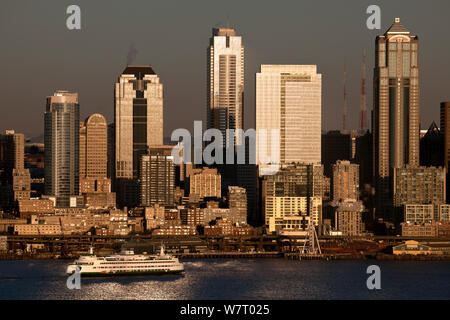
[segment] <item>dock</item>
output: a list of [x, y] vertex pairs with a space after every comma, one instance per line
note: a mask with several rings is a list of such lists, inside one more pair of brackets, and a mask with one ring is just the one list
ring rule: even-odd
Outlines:
[[285, 259], [296, 260], [323, 260], [327, 261], [336, 260], [365, 260], [366, 258], [364, 255], [358, 254], [311, 254], [291, 253], [285, 253], [284, 256]]
[[177, 257], [182, 259], [209, 258], [215, 259], [216, 258], [249, 258], [247, 259], [256, 258], [278, 258], [283, 257], [283, 254], [279, 252], [222, 252], [215, 252], [193, 253], [174, 253], [173, 255]]

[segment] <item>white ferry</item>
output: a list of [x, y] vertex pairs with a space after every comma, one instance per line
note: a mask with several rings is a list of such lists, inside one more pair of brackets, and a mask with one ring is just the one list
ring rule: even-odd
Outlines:
[[82, 276], [101, 276], [122, 275], [161, 274], [180, 274], [184, 272], [184, 265], [177, 260], [179, 259], [166, 254], [162, 245], [159, 254], [154, 255], [140, 254], [135, 254], [132, 249], [122, 251], [118, 254], [106, 257], [98, 257], [93, 254], [93, 248], [90, 249], [90, 253], [82, 255], [72, 264], [67, 267], [67, 274], [72, 274], [79, 271]]

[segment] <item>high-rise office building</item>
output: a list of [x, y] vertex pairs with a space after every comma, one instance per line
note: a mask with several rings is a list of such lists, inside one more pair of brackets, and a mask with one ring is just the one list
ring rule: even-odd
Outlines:
[[240, 225], [247, 224], [247, 196], [246, 189], [241, 187], [233, 186], [228, 186], [228, 193], [229, 199], [228, 199], [230, 211], [232, 211], [237, 220]]
[[[268, 165], [263, 163], [263, 157], [283, 164], [295, 162], [308, 163], [321, 163], [321, 139], [322, 75], [317, 73], [317, 67], [313, 65], [261, 65], [261, 72], [256, 74], [256, 130], [257, 134], [256, 149], [257, 162], [260, 167], [260, 174], [263, 174], [265, 169]], [[279, 140], [272, 139], [272, 130], [279, 131]], [[267, 136], [262, 135], [262, 130], [267, 130]], [[279, 160], [276, 154], [279, 149]], [[276, 144], [272, 146], [272, 142]]]
[[383, 215], [388, 212], [385, 206], [392, 204], [391, 176], [393, 168], [400, 168], [406, 165], [419, 166], [419, 64], [418, 60], [419, 46], [418, 36], [412, 34], [400, 23], [400, 19], [396, 18], [394, 23], [384, 34], [376, 38], [374, 81], [373, 137], [375, 182], [378, 214]]
[[24, 135], [13, 130], [6, 130], [4, 134], [0, 134], [0, 207], [4, 210], [11, 210], [15, 200], [20, 200], [29, 199], [31, 191], [31, 177], [28, 169], [24, 169]]
[[321, 139], [321, 156], [322, 162], [324, 166], [324, 175], [331, 178], [333, 174], [333, 165], [339, 160], [352, 160], [352, 138], [350, 133], [345, 133], [337, 130], [333, 130], [326, 133], [322, 134]]
[[56, 206], [66, 207], [70, 205], [70, 196], [77, 196], [79, 193], [79, 127], [80, 129], [78, 94], [65, 91], [56, 91], [53, 95], [47, 97], [46, 109], [44, 118], [45, 120], [44, 141], [45, 147], [45, 194], [56, 198]]
[[393, 172], [393, 200], [396, 214], [394, 217], [394, 222], [403, 222], [404, 206], [410, 204], [445, 204], [446, 198], [446, 181], [445, 168], [441, 167], [425, 167], [407, 166], [403, 168], [395, 168]]
[[115, 159], [113, 171], [115, 180], [115, 189], [119, 207], [127, 206], [132, 207], [139, 203], [138, 197], [139, 191], [138, 182], [139, 162], [142, 155], [146, 153], [148, 146], [163, 145], [163, 85], [151, 66], [127, 66], [120, 76], [115, 86], [114, 138], [115, 144]]
[[218, 172], [216, 168], [194, 168], [190, 174], [189, 181], [190, 195], [194, 194], [202, 198], [208, 197], [212, 197], [221, 198], [221, 176]]
[[444, 166], [444, 136], [439, 129], [433, 120], [426, 133], [420, 140], [420, 166], [429, 166], [440, 167]]
[[[243, 120], [244, 82], [244, 48], [242, 44], [242, 37], [237, 35], [235, 30], [231, 28], [213, 28], [209, 46], [207, 52], [207, 67], [208, 71], [207, 80], [207, 127], [218, 129], [222, 132], [223, 138], [227, 137], [226, 133], [226, 129], [243, 129]], [[234, 144], [242, 144], [241, 136], [237, 134]]]
[[4, 134], [0, 134], [0, 174], [1, 172], [0, 181], [3, 184], [12, 184], [13, 169], [21, 170], [24, 169], [24, 135], [20, 133], [17, 133], [13, 130], [6, 130]]
[[99, 114], [92, 114], [85, 121], [80, 124], [80, 176], [107, 178], [107, 122], [103, 115]]
[[441, 156], [444, 162], [444, 166], [446, 170], [447, 177], [446, 182], [447, 183], [446, 190], [447, 194], [446, 198], [450, 201], [450, 177], [449, 173], [450, 161], [450, 101], [448, 102], [441, 102], [440, 107], [440, 131], [443, 137], [443, 153]]
[[291, 164], [282, 167], [276, 174], [263, 176], [262, 185], [262, 202], [264, 213], [265, 224], [269, 227], [270, 232], [276, 231], [277, 225], [283, 221], [286, 217], [297, 217], [301, 215], [307, 215], [312, 219], [315, 225], [321, 224], [322, 203], [323, 191], [323, 166], [320, 164]]
[[407, 166], [404, 168], [398, 168], [394, 170], [394, 178], [393, 182], [394, 194], [394, 205], [398, 207], [407, 204], [445, 203], [446, 196], [445, 193], [445, 169], [442, 167], [413, 167]]
[[448, 102], [441, 102], [440, 107], [440, 131], [444, 137], [444, 152], [443, 156], [444, 160], [444, 165], [448, 174], [449, 170], [450, 164], [450, 101]]
[[358, 201], [354, 199], [348, 199], [339, 203], [335, 211], [335, 230], [341, 232], [345, 236], [361, 236], [364, 230], [364, 224], [362, 220], [362, 212], [364, 211], [364, 207], [361, 201]]
[[361, 135], [356, 138], [356, 145], [355, 160], [354, 158], [355, 163], [359, 164], [360, 170], [360, 185], [362, 188], [365, 184], [372, 185], [373, 181], [373, 157], [372, 138], [372, 134], [368, 131], [363, 135]]
[[175, 165], [171, 153], [174, 146], [155, 146], [149, 148], [147, 153], [142, 155], [141, 158], [139, 174], [140, 190], [140, 204], [143, 206], [152, 206], [155, 204], [170, 206], [174, 206], [175, 174]]
[[339, 159], [333, 167], [333, 180], [332, 185], [333, 201], [338, 202], [347, 199], [359, 200], [359, 165], [357, 164], [350, 163], [350, 161], [340, 161]]
[[101, 207], [115, 207], [115, 194], [111, 193], [111, 182], [107, 175], [107, 122], [103, 115], [99, 114], [93, 114], [87, 118], [84, 122], [80, 123], [80, 194], [83, 195], [85, 204], [90, 206]]

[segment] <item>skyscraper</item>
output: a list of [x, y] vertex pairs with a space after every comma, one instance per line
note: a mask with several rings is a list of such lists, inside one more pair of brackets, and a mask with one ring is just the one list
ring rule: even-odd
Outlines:
[[92, 114], [80, 125], [80, 176], [107, 178], [107, 122], [103, 115], [99, 114]]
[[444, 166], [444, 149], [444, 136], [439, 129], [434, 121], [433, 121], [429, 127], [425, 135], [420, 138], [420, 166], [429, 166], [440, 167]]
[[323, 166], [320, 164], [291, 164], [282, 167], [276, 174], [264, 176], [262, 182], [262, 202], [264, 213], [265, 224], [269, 227], [270, 232], [275, 231], [277, 223], [282, 223], [283, 218], [288, 217], [293, 217], [301, 215], [308, 215], [313, 221], [315, 225], [320, 225], [322, 217], [323, 178]]
[[[241, 36], [237, 36], [236, 31], [231, 28], [213, 28], [209, 46], [207, 52], [207, 67], [208, 71], [207, 82], [207, 127], [219, 129], [222, 133], [222, 137], [226, 137], [226, 129], [243, 129], [243, 123], [244, 76], [244, 49]], [[235, 144], [241, 144], [241, 138], [238, 134], [235, 140]]]
[[448, 102], [441, 102], [440, 107], [440, 131], [442, 135], [443, 143], [443, 153], [441, 156], [444, 162], [444, 166], [446, 170], [446, 197], [448, 202], [450, 199], [450, 177], [449, 173], [450, 161], [450, 101]]
[[13, 130], [6, 130], [4, 134], [0, 134], [0, 184], [12, 184], [13, 176], [13, 169], [22, 170], [24, 169], [24, 134], [17, 133]]
[[444, 137], [444, 154], [440, 156], [442, 156], [444, 160], [444, 164], [447, 173], [449, 172], [450, 160], [450, 102], [441, 102], [440, 107], [440, 131], [441, 133]]
[[348, 132], [345, 133], [337, 130], [333, 130], [321, 135], [321, 156], [322, 162], [324, 166], [324, 175], [331, 178], [333, 175], [333, 165], [339, 160], [352, 160], [352, 135]]
[[241, 187], [233, 186], [229, 186], [228, 189], [229, 203], [229, 207], [236, 219], [240, 225], [247, 224], [247, 196], [246, 189]]
[[31, 191], [31, 177], [28, 169], [24, 169], [24, 135], [13, 130], [6, 130], [4, 134], [0, 134], [0, 208], [6, 211], [11, 210], [16, 200], [29, 199]]
[[173, 146], [157, 146], [148, 148], [148, 153], [142, 155], [141, 158], [139, 174], [140, 178], [140, 204], [143, 206], [150, 206], [157, 204], [168, 206], [174, 205], [175, 173], [175, 165], [171, 154]]
[[395, 21], [385, 34], [376, 38], [374, 81], [373, 137], [374, 159], [374, 171], [378, 213], [386, 213], [385, 206], [392, 203], [392, 190], [390, 190], [392, 170], [406, 165], [419, 166], [419, 75], [418, 52], [419, 41], [417, 36], [412, 34], [400, 23], [400, 19], [396, 17]]
[[127, 66], [120, 76], [115, 86], [115, 110], [114, 114], [115, 126], [115, 161], [113, 170], [115, 175], [115, 190], [118, 196], [118, 203], [119, 207], [128, 206], [134, 206], [138, 204], [138, 180], [139, 163], [141, 156], [146, 153], [148, 146], [163, 145], [163, 85], [151, 66]]
[[212, 197], [221, 198], [221, 176], [218, 172], [216, 168], [209, 168], [206, 167], [202, 168], [194, 168], [190, 174], [189, 181], [190, 195], [194, 194], [202, 198], [208, 197]]
[[56, 205], [62, 207], [70, 205], [70, 196], [79, 195], [79, 127], [80, 129], [78, 94], [65, 91], [57, 91], [51, 96], [47, 97], [46, 111], [44, 116], [45, 122], [44, 138], [45, 150], [45, 194], [56, 198]]
[[99, 114], [93, 114], [87, 118], [84, 122], [80, 123], [80, 192], [84, 197], [85, 204], [92, 206], [111, 207], [115, 206], [115, 195], [111, 193], [111, 182], [107, 175], [107, 122], [103, 115]]
[[[275, 142], [279, 148], [279, 162], [283, 164], [295, 162], [310, 163], [321, 163], [321, 112], [322, 102], [321, 98], [322, 88], [322, 75], [317, 73], [317, 67], [313, 65], [261, 65], [261, 72], [256, 74], [256, 131], [258, 136], [256, 140], [256, 151], [257, 163], [260, 167], [260, 174], [265, 166], [261, 162], [261, 155], [265, 155], [272, 159], [277, 157], [273, 155], [273, 149], [271, 137], [271, 129], [279, 130], [279, 140]], [[260, 134], [262, 129], [267, 130], [267, 138]]]
[[343, 201], [347, 199], [359, 200], [359, 165], [357, 164], [350, 163], [350, 161], [344, 161], [338, 160], [333, 166], [333, 198], [334, 202]]

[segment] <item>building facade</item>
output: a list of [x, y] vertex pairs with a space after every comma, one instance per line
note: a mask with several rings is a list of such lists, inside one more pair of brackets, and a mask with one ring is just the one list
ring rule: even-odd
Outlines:
[[118, 196], [118, 205], [132, 207], [138, 204], [139, 187], [137, 182], [139, 175], [139, 162], [142, 155], [146, 153], [148, 146], [163, 145], [163, 85], [151, 66], [129, 66], [122, 72], [115, 86], [114, 135], [115, 150], [114, 155], [115, 159], [113, 171], [115, 180], [115, 191]]
[[237, 223], [240, 225], [247, 225], [247, 193], [245, 188], [234, 186], [228, 186], [228, 199], [230, 211], [234, 211], [234, 215], [236, 216]]
[[147, 153], [141, 156], [140, 170], [139, 174], [140, 190], [140, 205], [145, 207], [157, 204], [168, 206], [174, 206], [175, 176], [175, 165], [171, 154], [173, 146], [156, 146], [154, 147], [150, 147]]
[[364, 231], [364, 226], [362, 218], [362, 212], [364, 211], [364, 207], [361, 201], [359, 201], [352, 199], [347, 199], [346, 201], [340, 202], [336, 209], [335, 214], [335, 227], [336, 231], [341, 232], [345, 236], [361, 236]]
[[396, 18], [394, 22], [384, 35], [377, 36], [375, 43], [376, 47], [375, 51], [374, 86], [373, 135], [375, 184], [377, 199], [377, 210], [381, 215], [387, 212], [385, 206], [392, 203], [391, 177], [393, 168], [400, 168], [406, 165], [419, 166], [419, 103], [420, 99], [419, 88], [419, 65], [418, 60], [419, 48], [419, 41], [417, 36], [412, 34], [400, 23], [400, 19]]
[[433, 203], [440, 204], [444, 204], [446, 200], [446, 194], [445, 187], [446, 183], [445, 168], [441, 167], [408, 167], [394, 169], [393, 179], [394, 201], [394, 207], [400, 207], [407, 204], [428, 204]]
[[450, 199], [450, 184], [449, 180], [450, 154], [450, 101], [448, 102], [441, 102], [440, 107], [440, 131], [442, 135], [443, 143], [443, 152], [442, 157], [444, 162], [444, 166], [446, 170], [447, 178], [447, 187], [446, 185], [447, 193], [447, 199]]
[[[213, 28], [207, 53], [207, 128], [214, 128], [220, 130], [223, 137], [227, 137], [226, 129], [243, 129], [244, 74], [244, 47], [242, 44], [242, 37], [237, 35], [236, 31], [231, 28]], [[237, 134], [234, 144], [242, 144], [241, 136]]]
[[[313, 65], [261, 65], [261, 71], [256, 74], [256, 130], [257, 134], [256, 149], [257, 163], [260, 169], [260, 176], [270, 166], [269, 162], [283, 164], [296, 162], [307, 163], [321, 163], [321, 149], [322, 75], [317, 73], [317, 67]], [[274, 134], [278, 131], [278, 136]]]
[[323, 188], [323, 166], [320, 164], [294, 164], [284, 166], [277, 174], [264, 176], [262, 183], [262, 201], [265, 225], [272, 231], [269, 226], [275, 226], [275, 219], [287, 216], [307, 215], [312, 219], [315, 225], [321, 224]]
[[31, 179], [29, 169], [24, 169], [24, 135], [16, 132], [13, 130], [6, 130], [4, 134], [0, 134], [0, 207], [5, 211], [10, 211], [14, 206], [15, 201], [18, 200], [29, 199], [31, 192]]
[[64, 207], [69, 205], [71, 196], [79, 195], [79, 111], [78, 94], [65, 91], [57, 91], [51, 96], [47, 97], [47, 104], [44, 118], [45, 122], [44, 134], [45, 154], [45, 195], [56, 197], [56, 205]]
[[189, 186], [190, 194], [194, 194], [202, 198], [208, 197], [212, 197], [221, 198], [221, 176], [218, 172], [216, 168], [206, 168], [194, 168], [190, 174], [189, 179]]
[[84, 198], [84, 203], [89, 206], [104, 207], [115, 206], [115, 194], [111, 192], [111, 181], [108, 177], [107, 140], [107, 122], [103, 115], [99, 114], [93, 114], [87, 118], [84, 122], [80, 123], [80, 193]]
[[357, 164], [350, 163], [350, 161], [344, 161], [338, 160], [333, 166], [333, 183], [332, 185], [333, 201], [342, 201], [346, 199], [350, 199], [359, 200], [359, 165]]
[[321, 156], [322, 162], [324, 166], [324, 175], [331, 178], [333, 174], [333, 165], [339, 160], [352, 160], [352, 141], [351, 137], [349, 133], [345, 133], [337, 130], [333, 130], [326, 133], [322, 134], [321, 139]]

